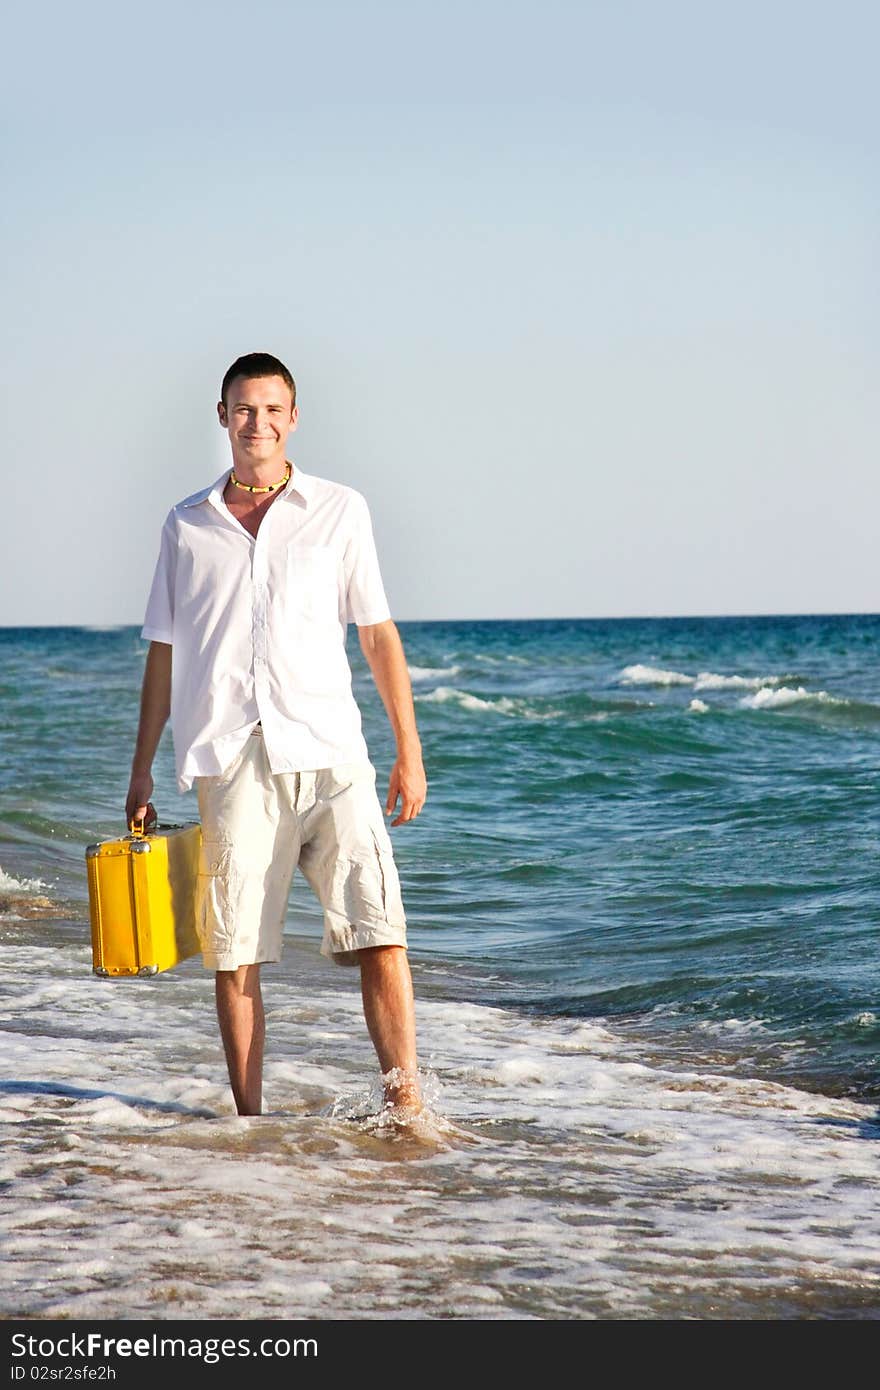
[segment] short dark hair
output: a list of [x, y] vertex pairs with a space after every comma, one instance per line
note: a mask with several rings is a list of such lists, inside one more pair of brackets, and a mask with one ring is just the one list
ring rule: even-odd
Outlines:
[[296, 403], [296, 387], [294, 379], [288, 368], [276, 357], [268, 353], [254, 352], [240, 357], [229, 367], [224, 376], [221, 387], [221, 401], [226, 407], [228, 390], [232, 381], [240, 377], [250, 379], [278, 376], [283, 378], [291, 393], [293, 407]]

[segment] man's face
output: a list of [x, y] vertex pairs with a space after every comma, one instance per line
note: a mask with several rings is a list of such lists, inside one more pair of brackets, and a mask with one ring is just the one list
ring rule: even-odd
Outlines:
[[288, 435], [297, 427], [298, 411], [292, 404], [290, 389], [280, 376], [261, 378], [235, 378], [228, 387], [226, 407], [221, 401], [218, 405], [218, 415], [221, 425], [228, 430], [233, 453], [236, 458], [258, 464], [283, 453]]

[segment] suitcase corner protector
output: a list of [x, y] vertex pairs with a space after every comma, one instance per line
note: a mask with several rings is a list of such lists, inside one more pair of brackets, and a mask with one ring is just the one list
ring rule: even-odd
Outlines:
[[97, 857], [100, 852], [100, 843], [95, 843], [87, 846], [85, 853], [86, 860]]

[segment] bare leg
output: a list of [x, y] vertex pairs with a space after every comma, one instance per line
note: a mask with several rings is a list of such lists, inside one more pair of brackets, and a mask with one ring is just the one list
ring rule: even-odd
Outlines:
[[217, 971], [215, 977], [216, 1002], [219, 1027], [225, 1051], [229, 1077], [238, 1113], [242, 1115], [260, 1115], [262, 1108], [262, 1080], [265, 1034], [265, 1021], [260, 982], [260, 965], [244, 965], [233, 971]]
[[406, 949], [396, 946], [364, 948], [359, 953], [363, 1007], [368, 1030], [376, 1051], [383, 1075], [393, 1071], [395, 1075], [385, 1087], [385, 1100], [399, 1110], [418, 1112], [421, 1102], [418, 1080], [413, 987]]

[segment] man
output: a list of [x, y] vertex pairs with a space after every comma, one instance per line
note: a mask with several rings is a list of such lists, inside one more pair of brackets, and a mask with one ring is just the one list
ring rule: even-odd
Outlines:
[[231, 448], [232, 466], [214, 484], [174, 505], [165, 521], [141, 636], [150, 642], [142, 686], [139, 724], [126, 803], [126, 821], [155, 821], [151, 767], [165, 724], [170, 716], [179, 791], [196, 786], [202, 832], [196, 918], [204, 966], [215, 971], [217, 1016], [238, 1114], [261, 1114], [265, 1027], [259, 967], [281, 958], [282, 931], [293, 873], [298, 865], [325, 910], [321, 952], [340, 964], [359, 965], [365, 1019], [384, 1077], [386, 1103], [404, 1119], [420, 1110], [413, 993], [398, 875], [353, 692], [345, 642], [348, 622], [353, 622], [394, 733], [397, 755], [390, 775], [385, 809], [395, 827], [410, 822], [423, 809], [427, 788], [405, 653], [384, 592], [367, 503], [355, 489], [306, 473], [286, 459], [287, 440], [298, 424], [295, 381], [286, 366], [270, 354], [255, 353], [236, 359], [224, 376], [217, 411]]

